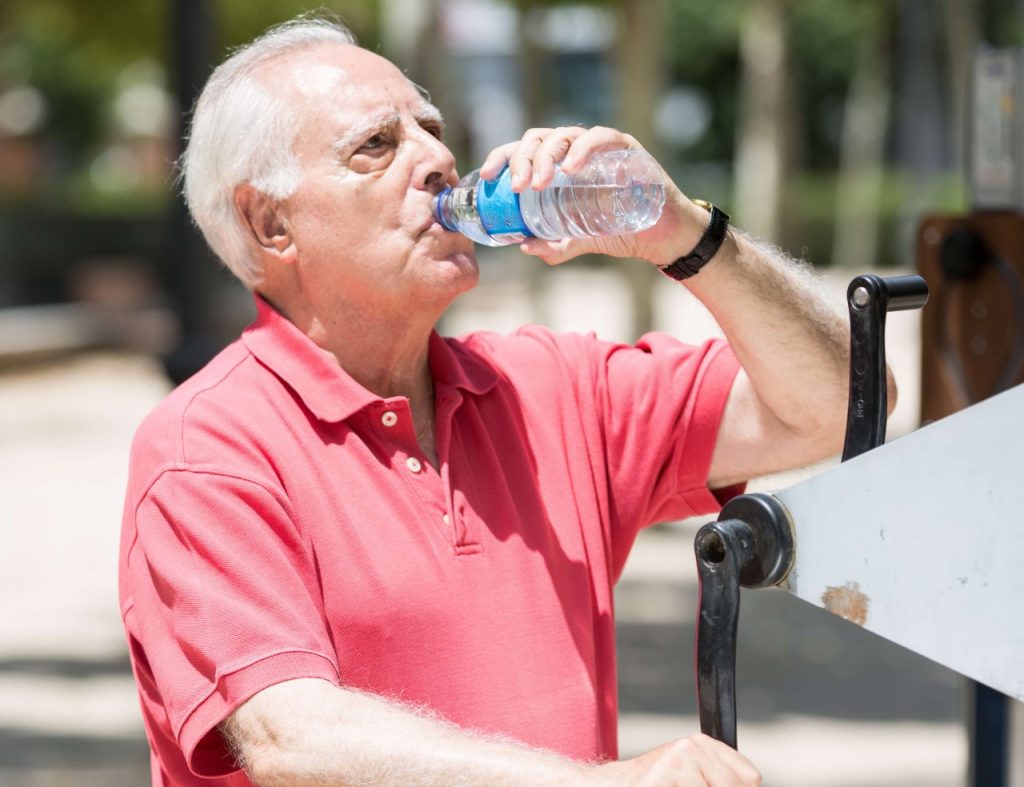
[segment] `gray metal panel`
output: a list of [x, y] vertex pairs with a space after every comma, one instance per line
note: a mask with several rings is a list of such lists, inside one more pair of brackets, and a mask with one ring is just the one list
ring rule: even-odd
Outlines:
[[776, 495], [792, 514], [796, 541], [795, 566], [782, 586], [806, 601], [829, 610], [903, 646], [1018, 699], [1024, 699], [1024, 437], [1024, 386], [1020, 386], [851, 460]]

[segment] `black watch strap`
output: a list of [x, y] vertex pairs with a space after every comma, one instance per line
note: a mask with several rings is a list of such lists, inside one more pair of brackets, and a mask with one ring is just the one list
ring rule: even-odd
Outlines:
[[676, 280], [684, 280], [697, 274], [714, 256], [718, 251], [726, 237], [729, 225], [730, 216], [716, 206], [701, 200], [693, 201], [710, 212], [709, 222], [700, 240], [690, 253], [677, 259], [673, 262], [659, 268], [663, 273]]

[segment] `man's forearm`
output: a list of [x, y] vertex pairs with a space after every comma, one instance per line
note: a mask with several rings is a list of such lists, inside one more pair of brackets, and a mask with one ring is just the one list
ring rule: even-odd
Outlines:
[[556, 785], [582, 783], [593, 776], [596, 768], [516, 743], [474, 735], [424, 713], [367, 694], [339, 688], [320, 680], [295, 680], [266, 689], [236, 711], [221, 728], [253, 781], [261, 787], [326, 787], [330, 785], [403, 785], [409, 787], [450, 787], [462, 785]]
[[788, 258], [785, 254], [733, 230], [717, 256], [698, 274], [685, 283], [712, 313], [728, 338], [761, 401], [781, 421], [798, 434], [841, 436], [845, 419], [848, 387], [849, 331], [844, 319], [828, 304], [815, 277], [806, 265]]

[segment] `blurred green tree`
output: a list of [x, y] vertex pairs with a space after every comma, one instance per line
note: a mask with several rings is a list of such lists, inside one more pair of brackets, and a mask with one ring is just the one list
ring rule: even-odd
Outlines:
[[[112, 0], [5, 0], [0, 9], [0, 95], [13, 88], [29, 88], [41, 101], [38, 122], [9, 136], [27, 137], [43, 160], [33, 183], [12, 188], [0, 179], [0, 193], [74, 210], [151, 211], [163, 207], [168, 193], [166, 173], [139, 187], [132, 178], [121, 183], [127, 188], [104, 188], [118, 183], [102, 176], [126, 161], [108, 149], [122, 136], [140, 134], [139, 129], [123, 122], [125, 114], [155, 109], [152, 90], [146, 105], [146, 94], [137, 91], [124, 100], [125, 90], [140, 84], [167, 92], [171, 81], [171, 16], [176, 0], [137, 0], [131, 4]], [[211, 13], [219, 40], [210, 62], [218, 62], [227, 49], [250, 39], [269, 26], [307, 11], [310, 4], [296, 0], [216, 0]], [[324, 3], [321, 10], [341, 16], [364, 44], [374, 48], [379, 38], [377, 0], [335, 0]], [[174, 142], [166, 140], [166, 160], [173, 158]], [[0, 146], [5, 139], [0, 127]]]

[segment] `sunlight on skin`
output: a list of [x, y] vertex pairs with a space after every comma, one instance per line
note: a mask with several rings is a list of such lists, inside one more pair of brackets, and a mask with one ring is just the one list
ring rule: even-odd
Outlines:
[[296, 64], [291, 70], [292, 82], [299, 93], [306, 98], [313, 98], [324, 97], [337, 91], [340, 83], [349, 75], [344, 69], [333, 65], [319, 64], [311, 65], [304, 63], [300, 65]]

